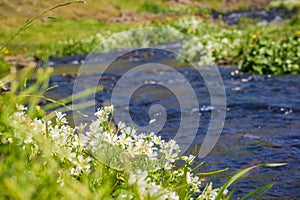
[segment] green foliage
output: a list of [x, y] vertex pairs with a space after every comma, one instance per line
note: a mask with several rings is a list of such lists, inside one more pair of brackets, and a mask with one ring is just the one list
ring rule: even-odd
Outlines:
[[[239, 65], [240, 69], [246, 72], [261, 74], [291, 74], [299, 73], [299, 31], [289, 24], [284, 25], [278, 32], [276, 26], [267, 26], [262, 33], [251, 34], [257, 27], [253, 25], [245, 29], [239, 30], [234, 27], [229, 27], [225, 26], [221, 28], [219, 24], [211, 24], [204, 20], [194, 17], [183, 17], [177, 20], [170, 19], [169, 25], [162, 22], [154, 25], [158, 27], [175, 29], [183, 33], [194, 37], [198, 42], [198, 44], [193, 43], [184, 45], [181, 51], [189, 60], [199, 60], [199, 51], [205, 50], [207, 56], [213, 60], [205, 63], [210, 63], [214, 62], [222, 64]], [[53, 43], [49, 46], [43, 47], [48, 51], [36, 51], [35, 57], [40, 58], [46, 53], [46, 57], [57, 57], [71, 55], [81, 55], [90, 53], [97, 45], [97, 51], [108, 51], [130, 47], [135, 47], [152, 45], [156, 45], [173, 40], [167, 34], [159, 33], [153, 33], [149, 30], [144, 32], [144, 35], [139, 35], [136, 31], [131, 31], [129, 35], [121, 35], [108, 45], [105, 41], [109, 38], [114, 35], [111, 31], [104, 34], [99, 33], [88, 38], [76, 39], [71, 38]], [[103, 42], [107, 46], [100, 46]]]
[[[197, 57], [199, 51], [205, 50], [208, 56], [216, 63], [222, 65], [239, 65], [239, 68], [246, 72], [262, 74], [278, 74], [299, 73], [299, 49], [298, 34], [295, 35], [296, 29], [299, 24], [299, 15], [292, 17], [292, 19], [276, 24], [270, 24], [264, 27], [264, 32], [255, 39], [248, 37], [257, 29], [256, 22], [258, 21], [246, 18], [242, 18], [237, 26], [228, 26], [219, 21], [212, 23], [208, 20], [211, 9], [199, 6], [191, 6], [183, 5], [171, 7], [166, 7], [164, 2], [146, 2], [139, 4], [141, 12], [183, 14], [190, 14], [202, 16], [184, 17], [177, 18], [173, 16], [169, 16], [164, 20], [155, 20], [149, 26], [174, 28], [182, 33], [187, 34], [197, 39], [201, 48], [197, 51], [194, 44], [186, 44], [183, 48], [181, 52], [191, 60]], [[17, 36], [22, 31], [22, 36], [32, 47], [29, 55], [42, 60], [53, 57], [57, 57], [73, 55], [82, 55], [90, 53], [95, 47], [102, 43], [116, 32], [122, 31], [134, 26], [131, 24], [125, 24], [111, 25], [88, 19], [81, 19], [76, 21], [56, 19], [50, 24], [45, 23], [41, 26], [37, 27], [31, 25], [36, 21], [46, 14], [50, 9], [38, 16], [27, 21], [25, 25], [16, 32]], [[122, 47], [137, 47], [142, 44], [151, 44], [155, 45], [170, 41], [168, 37], [157, 32], [158, 37], [152, 38], [147, 35], [139, 37], [138, 41], [135, 41], [136, 35], [128, 35], [127, 38], [122, 38], [115, 44], [97, 49], [100, 51], [106, 51], [118, 49]], [[24, 39], [15, 38], [18, 44], [18, 46], [10, 45], [10, 53], [17, 51], [22, 51]], [[4, 62], [0, 58], [1, 69], [0, 73], [8, 71], [9, 65]], [[35, 31], [34, 38], [25, 30], [30, 27]], [[74, 27], [79, 30], [77, 35], [74, 37]], [[15, 34], [8, 41], [7, 45], [16, 35]], [[62, 37], [58, 34], [64, 35], [65, 39], [57, 39]], [[146, 27], [150, 24], [142, 24], [141, 27]], [[87, 30], [81, 31], [81, 27], [86, 27]], [[100, 31], [108, 28], [110, 31]], [[223, 15], [219, 15], [220, 20]], [[6, 45], [2, 45], [2, 50]], [[29, 51], [26, 47], [24, 51]], [[50, 37], [48, 40], [44, 38]]]
[[31, 19], [27, 19], [24, 25], [19, 28], [2, 46], [1, 44], [0, 51], [1, 51], [18, 35], [25, 30], [31, 27], [36, 21], [45, 16], [49, 12], [61, 7], [67, 6], [71, 4], [78, 3], [85, 3], [84, 1], [78, 0], [68, 2], [59, 4], [52, 7], [46, 10], [37, 16]]
[[[243, 176], [252, 170], [258, 167], [275, 167], [285, 165], [287, 164], [285, 163], [280, 164], [276, 163], [272, 163], [268, 164], [263, 164], [255, 165], [251, 167], [241, 170], [230, 178], [221, 188], [218, 193], [218, 194], [215, 199], [218, 200], [219, 200], [223, 199], [224, 195], [224, 191], [231, 185], [236, 182]], [[246, 199], [250, 197], [258, 194], [259, 195], [272, 187], [273, 184], [269, 184], [265, 186], [264, 186], [253, 191], [248, 194], [241, 199]]]
[[[188, 18], [182, 18], [170, 24], [174, 28], [183, 33], [195, 38], [198, 44], [193, 43], [184, 45], [181, 51], [183, 55], [187, 57], [190, 60], [199, 60], [199, 55], [196, 53], [200, 50], [205, 50], [206, 54], [213, 60], [207, 63], [217, 62], [216, 63], [228, 63], [232, 64], [236, 62], [235, 60], [242, 46], [245, 41], [245, 31], [229, 28], [220, 28], [215, 24], [208, 23], [207, 21], [201, 20], [194, 17]], [[201, 65], [202, 63], [198, 63]]]
[[300, 11], [297, 12], [299, 13], [295, 16], [293, 16], [289, 22], [289, 25], [292, 26], [299, 27], [300, 25]]
[[259, 74], [273, 74], [277, 75], [282, 74], [296, 74], [300, 73], [300, 32], [297, 31], [283, 37], [276, 41], [274, 38], [270, 38], [256, 33], [252, 35], [248, 42], [246, 47], [244, 47], [243, 58], [239, 65], [239, 69], [247, 72]]
[[299, 9], [300, 7], [300, 2], [297, 0], [273, 0], [267, 5], [267, 9], [281, 9], [290, 11], [295, 9]]
[[95, 47], [95, 45], [99, 44], [101, 40], [100, 39], [102, 38], [99, 38], [100, 34], [99, 34], [95, 37], [91, 37], [84, 39], [77, 39], [69, 38], [65, 40], [56, 42], [58, 43], [53, 43], [44, 47], [40, 48], [43, 50], [37, 50], [33, 55], [35, 58], [40, 59], [68, 56], [75, 55], [84, 55], [90, 53]]
[[163, 30], [159, 32], [154, 28], [145, 27], [144, 32], [137, 29], [130, 30], [126, 32], [117, 33], [107, 32], [101, 34], [99, 33], [90, 37], [86, 38], [76, 39], [70, 38], [65, 40], [61, 40], [57, 42], [43, 48], [48, 50], [43, 51], [39, 50], [34, 53], [34, 56], [39, 59], [42, 58], [57, 57], [73, 55], [83, 55], [88, 54], [92, 52], [106, 52], [124, 49], [129, 48], [137, 48], [143, 46], [153, 46], [167, 42], [174, 41], [174, 34], [169, 34], [169, 32]]
[[151, 1], [153, 2], [146, 2], [142, 4], [138, 10], [140, 12], [157, 13], [161, 13], [176, 14], [174, 13], [183, 14], [190, 14], [195, 15], [195, 14], [199, 15], [204, 14], [208, 14], [212, 12], [213, 10], [213, 9], [206, 7], [198, 6], [192, 5], [194, 6], [182, 5], [167, 7], [164, 4], [155, 2]]
[[9, 70], [11, 66], [9, 63], [5, 62], [4, 58], [1, 56], [0, 57], [0, 77], [1, 77], [6, 74]]
[[238, 20], [240, 21], [238, 23], [239, 27], [243, 28], [242, 27], [244, 28], [255, 25], [262, 20], [253, 18], [246, 17], [242, 17]]
[[142, 4], [141, 5], [139, 9], [137, 10], [140, 12], [157, 13], [165, 13], [169, 11], [169, 9], [168, 9], [164, 6], [162, 4], [151, 1], [150, 2], [146, 2]]
[[210, 13], [214, 10], [213, 9], [206, 7], [198, 6], [195, 6], [191, 7], [192, 10], [198, 14], [206, 13]]

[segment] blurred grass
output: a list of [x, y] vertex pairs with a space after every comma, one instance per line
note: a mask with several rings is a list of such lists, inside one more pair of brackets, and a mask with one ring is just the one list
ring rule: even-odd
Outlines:
[[[59, 8], [49, 13], [49, 18], [45, 17], [41, 19], [41, 23], [37, 23], [27, 30], [18, 35], [8, 48], [11, 54], [21, 54], [28, 55], [28, 52], [36, 51], [41, 46], [45, 46], [59, 40], [71, 37], [77, 39], [87, 37], [103, 31], [109, 30], [113, 32], [119, 32], [136, 26], [136, 22], [132, 21], [111, 23], [110, 20], [121, 17], [123, 13], [129, 11], [135, 13], [139, 12], [158, 13], [174, 13], [174, 10], [178, 12], [182, 12], [186, 14], [194, 14], [189, 12], [191, 10], [201, 11], [210, 10], [216, 10], [223, 11], [236, 10], [250, 8], [254, 5], [252, 1], [244, 1], [238, 0], [234, 2], [222, 0], [194, 0], [182, 2], [158, 0], [154, 2], [149, 0], [131, 0], [127, 1], [117, 0], [103, 0], [99, 1], [91, 0], [86, 0], [86, 4], [78, 5], [71, 5], [67, 7]], [[30, 0], [2, 0], [0, 3], [0, 22], [1, 26], [0, 35], [0, 44], [3, 44], [20, 26], [24, 24], [27, 19], [33, 18], [36, 14], [41, 12], [54, 5], [65, 2], [60, 0], [50, 0], [46, 1]], [[266, 5], [267, 0], [262, 0], [260, 4]], [[198, 15], [200, 12], [193, 12]], [[52, 20], [52, 17], [57, 18]]]
[[[46, 45], [59, 40], [70, 37], [77, 39], [93, 35], [99, 32], [109, 30], [114, 32], [118, 32], [133, 27], [136, 23], [109, 23], [108, 21], [113, 18], [121, 16], [123, 10], [129, 9], [134, 11], [137, 10], [144, 1], [125, 1], [117, 0], [107, 1], [109, 0], [99, 1], [87, 0], [85, 5], [72, 5], [52, 11], [45, 17], [41, 18], [41, 23], [37, 22], [30, 29], [23, 32], [16, 37], [8, 48], [11, 54], [27, 54], [28, 52], [37, 50], [39, 46]], [[4, 0], [0, 2], [0, 22], [1, 26], [0, 35], [0, 44], [2, 44], [10, 38], [16, 31], [19, 27], [25, 23], [27, 19], [30, 19], [50, 7], [57, 4], [62, 3], [62, 1], [54, 0], [45, 1], [25, 0], [16, 0], [12, 1]]]
[[[26, 30], [18, 35], [12, 42], [8, 47], [10, 54], [26, 54], [38, 50], [40, 46], [46, 46], [50, 44], [59, 40], [71, 37], [75, 39], [79, 39], [94, 35], [99, 32], [109, 30], [113, 32], [117, 32], [131, 28], [135, 26], [135, 24], [118, 24], [118, 25], [106, 23], [92, 19], [84, 18], [76, 20], [66, 19], [58, 19], [52, 20], [48, 22], [36, 24], [29, 29], [31, 30]], [[15, 28], [11, 28], [0, 31], [0, 43], [4, 43], [16, 30]]]

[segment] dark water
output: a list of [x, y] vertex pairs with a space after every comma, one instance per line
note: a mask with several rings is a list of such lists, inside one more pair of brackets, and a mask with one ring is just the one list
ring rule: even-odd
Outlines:
[[[261, 163], [268, 163], [281, 162], [288, 163], [288, 165], [275, 168], [261, 168], [253, 171], [238, 184], [237, 191], [237, 197], [265, 184], [274, 182], [275, 184], [265, 197], [273, 199], [300, 199], [300, 75], [268, 77], [248, 75], [237, 71], [235, 67], [219, 67], [225, 86], [227, 98], [227, 116], [222, 134], [213, 150], [204, 160], [206, 164], [200, 170], [204, 171], [217, 170], [228, 167], [231, 169], [222, 175], [211, 177], [217, 186], [225, 182], [234, 171]], [[209, 94], [206, 86], [198, 71], [189, 66], [175, 66], [171, 56], [167, 55], [155, 57], [156, 52], [142, 58], [133, 54], [119, 59], [107, 70], [101, 79], [97, 73], [87, 76], [81, 84], [88, 88], [89, 84], [96, 81], [105, 88], [96, 94], [97, 107], [110, 101], [111, 94], [117, 82], [124, 74], [129, 66], [135, 66], [149, 60], [168, 64], [181, 73], [192, 86], [197, 96], [200, 108], [197, 112], [201, 115], [196, 139], [193, 142], [192, 148], [200, 146], [206, 133], [211, 115], [211, 110]], [[124, 109], [129, 109], [133, 122], [141, 126], [146, 126], [150, 119], [148, 113], [150, 104], [160, 104], [166, 109], [167, 120], [163, 129], [159, 133], [164, 139], [173, 138], [179, 126], [181, 113], [178, 100], [174, 94], [160, 84], [167, 81], [177, 84], [183, 84], [165, 75], [157, 81], [152, 75], [163, 74], [158, 70], [154, 69], [143, 87], [138, 88], [131, 97], [129, 105], [124, 105]], [[53, 98], [61, 98], [72, 94], [74, 77], [70, 75], [59, 75], [64, 72], [70, 74], [75, 73], [78, 66], [56, 67], [57, 76], [51, 77], [51, 84], [60, 86], [47, 94]], [[131, 80], [145, 79], [145, 74], [141, 76], [132, 76]], [[132, 81], [126, 84], [135, 84]], [[125, 89], [130, 85], [124, 85]], [[187, 102], [190, 97], [186, 97]]]
[[232, 69], [220, 69], [224, 79], [227, 96], [228, 110], [224, 130], [218, 144], [207, 158], [206, 162], [214, 168], [219, 167], [218, 163], [222, 163], [224, 168], [227, 166], [234, 169], [247, 167], [258, 163], [275, 162], [287, 162], [289, 165], [278, 168], [268, 168], [260, 169], [255, 171], [239, 185], [238, 191], [248, 191], [256, 185], [272, 182], [276, 182], [276, 184], [267, 195], [267, 197], [277, 198], [300, 199], [300, 193], [300, 112], [299, 108], [300, 102], [300, 76], [280, 76], [267, 78], [258, 76], [255, 77], [247, 75], [233, 77], [229, 75]]
[[[259, 20], [262, 24], [265, 23], [280, 21], [286, 19], [290, 18], [298, 12], [295, 10], [291, 11], [283, 10], [276, 10], [272, 9], [274, 10], [257, 10], [253, 11], [251, 10], [237, 11], [223, 14], [222, 16], [222, 20], [226, 23], [231, 25], [238, 24], [241, 18], [246, 18], [255, 19]], [[219, 13], [212, 13], [211, 16], [214, 19], [218, 19]]]

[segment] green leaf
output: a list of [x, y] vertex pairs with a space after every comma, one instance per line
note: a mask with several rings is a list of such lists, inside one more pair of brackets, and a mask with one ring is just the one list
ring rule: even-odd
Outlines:
[[235, 187], [226, 198], [226, 200], [228, 200], [232, 199], [232, 197], [236, 189], [236, 187]]
[[230, 168], [224, 168], [226, 169], [219, 170], [208, 172], [198, 173], [197, 175], [205, 176], [208, 175], [212, 175], [224, 172], [228, 170]]
[[259, 194], [256, 199], [258, 199], [268, 191], [274, 184], [275, 183], [272, 183], [268, 184], [257, 189], [249, 193], [243, 197], [242, 198], [241, 200], [245, 200], [250, 198], [251, 197], [255, 196], [255, 195]]
[[255, 165], [251, 167], [244, 169], [240, 171], [233, 176], [222, 186], [217, 195], [216, 200], [221, 200], [223, 196], [224, 191], [231, 185], [247, 173], [252, 170], [258, 167], [276, 167], [285, 165], [288, 163], [266, 163], [268, 164], [263, 164]]

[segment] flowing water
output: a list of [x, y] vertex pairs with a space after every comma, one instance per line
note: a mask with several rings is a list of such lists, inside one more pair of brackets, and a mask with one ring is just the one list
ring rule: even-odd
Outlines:
[[[259, 76], [240, 73], [235, 67], [218, 67], [224, 82], [227, 99], [227, 110], [226, 119], [223, 131], [216, 145], [208, 156], [204, 158], [206, 164], [199, 169], [203, 171], [218, 170], [228, 167], [231, 169], [224, 174], [211, 177], [217, 186], [225, 182], [228, 177], [237, 170], [261, 163], [268, 163], [281, 162], [288, 163], [288, 165], [275, 168], [261, 168], [253, 171], [238, 184], [237, 191], [237, 197], [267, 183], [276, 182], [273, 187], [265, 196], [274, 199], [300, 199], [300, 79], [300, 75], [270, 76]], [[129, 110], [134, 123], [145, 127], [149, 122], [149, 105], [157, 103], [165, 107], [167, 115], [166, 123], [159, 133], [164, 139], [173, 138], [180, 124], [180, 103], [174, 94], [159, 84], [165, 81], [177, 84], [182, 84], [179, 80], [173, 79], [166, 75], [157, 80], [152, 77], [164, 73], [154, 69], [143, 87], [138, 88], [130, 99], [130, 104], [123, 107]], [[184, 76], [188, 83], [191, 84], [197, 96], [199, 104], [200, 125], [195, 139], [192, 145], [196, 147], [201, 146], [203, 138], [206, 133], [213, 108], [210, 103], [209, 93], [205, 84], [197, 70], [189, 66], [175, 66], [176, 60], [168, 55], [155, 57], [155, 52], [143, 58], [142, 61], [149, 60], [167, 64], [175, 69]], [[105, 88], [96, 94], [97, 107], [110, 100], [112, 92], [117, 82], [127, 70], [125, 66], [142, 64], [141, 59], [133, 55], [129, 58], [120, 60], [100, 78], [97, 73], [88, 76], [81, 84], [88, 87], [91, 82], [96, 81]], [[51, 78], [50, 85], [60, 85], [48, 93], [50, 97], [58, 99], [72, 94], [74, 79], [73, 75], [78, 70], [78, 65], [67, 66], [59, 59], [52, 62], [55, 66], [56, 75]], [[128, 75], [131, 80], [145, 79], [146, 73], [142, 76]], [[134, 81], [125, 82], [124, 88], [129, 87]], [[66, 72], [71, 75], [60, 75]], [[186, 100], [190, 100], [187, 95]]]

